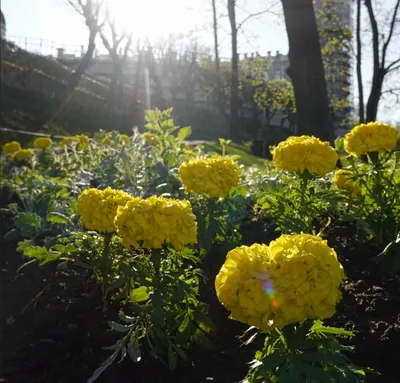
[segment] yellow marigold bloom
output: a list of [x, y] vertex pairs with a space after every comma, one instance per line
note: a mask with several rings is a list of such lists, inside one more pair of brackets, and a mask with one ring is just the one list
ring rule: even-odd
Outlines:
[[12, 154], [21, 150], [21, 146], [19, 142], [17, 141], [13, 141], [3, 145], [2, 150], [5, 154]]
[[349, 177], [352, 173], [350, 170], [342, 169], [338, 170], [334, 173], [333, 183], [338, 189], [347, 191], [355, 195], [359, 195], [361, 194], [361, 190]]
[[196, 218], [192, 211], [191, 203], [186, 200], [178, 200], [153, 196], [147, 199], [136, 198], [130, 201], [123, 207], [119, 208], [115, 220], [118, 235], [122, 237], [124, 244], [138, 247], [142, 244], [143, 247], [151, 249], [161, 248], [165, 243], [170, 245], [177, 250], [182, 250], [186, 244], [193, 244], [197, 242], [197, 227]]
[[225, 197], [231, 189], [239, 184], [239, 169], [238, 164], [229, 157], [214, 156], [209, 158], [202, 158], [194, 159], [184, 163], [180, 166], [179, 173], [180, 177], [185, 188], [186, 193], [191, 192], [204, 194], [210, 197]]
[[324, 319], [333, 316], [336, 310], [336, 304], [341, 298], [341, 293], [339, 289], [345, 277], [342, 265], [338, 262], [336, 252], [326, 244], [327, 242], [316, 236], [305, 234], [284, 235], [267, 245], [254, 244], [250, 247], [242, 246], [234, 249], [228, 253], [226, 260], [215, 280], [215, 285], [217, 296], [221, 302], [231, 313], [230, 318], [266, 330], [275, 327], [280, 327], [307, 319]]
[[40, 137], [36, 139], [35, 140], [33, 144], [34, 148], [43, 150], [49, 148], [52, 144], [52, 139], [48, 137]]
[[140, 136], [145, 139], [145, 144], [149, 146], [158, 146], [157, 135], [149, 132], [144, 132], [146, 133], [142, 133]]
[[65, 138], [60, 141], [59, 146], [61, 147], [68, 146], [73, 144], [77, 145], [80, 149], [84, 149], [88, 147], [89, 145], [89, 137], [86, 135], [76, 135], [74, 136], [70, 136]]
[[306, 136], [304, 135], [299, 137], [293, 136], [282, 142], [273, 150], [273, 163], [277, 168], [291, 172], [297, 172], [302, 173], [306, 170], [313, 174], [324, 175], [332, 170], [336, 165], [338, 158], [336, 151], [332, 148], [328, 142], [324, 142], [317, 138], [312, 136]]
[[18, 151], [14, 153], [13, 152], [12, 159], [16, 162], [25, 162], [29, 161], [34, 154], [34, 152], [30, 149], [22, 149]]
[[344, 148], [347, 153], [355, 156], [359, 156], [373, 152], [381, 152], [393, 149], [395, 148], [397, 141], [397, 130], [390, 125], [378, 122], [372, 122], [365, 124], [361, 124], [352, 129], [344, 138]]
[[95, 230], [101, 232], [115, 232], [116, 230], [114, 223], [114, 220], [119, 206], [123, 206], [130, 200], [134, 198], [121, 190], [114, 190], [110, 188], [102, 190], [91, 188], [82, 192], [77, 201], [77, 215], [81, 216], [80, 221], [83, 226], [90, 230]]
[[129, 136], [124, 134], [121, 134], [119, 135], [121, 139], [125, 144], [129, 144], [130, 140]]
[[[112, 132], [108, 132], [104, 137], [102, 140], [102, 144], [106, 145], [110, 145], [111, 142], [110, 139]], [[129, 136], [124, 134], [118, 134], [119, 137], [124, 144], [129, 144], [130, 140]]]

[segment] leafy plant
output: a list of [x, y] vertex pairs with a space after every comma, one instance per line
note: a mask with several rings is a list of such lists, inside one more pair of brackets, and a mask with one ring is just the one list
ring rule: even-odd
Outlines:
[[330, 188], [330, 183], [322, 178], [316, 178], [307, 172], [305, 172], [300, 176], [295, 174], [291, 175], [281, 172], [277, 172], [273, 175], [267, 175], [264, 179], [261, 185], [261, 192], [257, 192], [259, 206], [277, 225], [277, 229], [284, 233], [317, 233], [319, 229], [324, 228], [326, 224], [329, 224], [330, 218], [334, 216], [338, 208], [338, 204], [343, 200], [343, 196], [337, 191]]
[[[250, 364], [249, 374], [241, 383], [274, 382], [284, 383], [301, 382], [330, 382], [334, 383], [341, 382], [364, 382], [365, 372], [351, 363], [344, 353], [351, 351], [350, 347], [341, 345], [335, 337], [339, 336], [352, 337], [352, 333], [340, 328], [327, 327], [319, 320], [313, 321], [307, 320], [300, 323], [286, 326], [281, 329], [275, 329], [266, 335], [263, 349], [256, 352], [255, 358]], [[253, 334], [245, 344], [251, 343], [257, 334]], [[254, 329], [250, 328], [247, 332]]]
[[348, 159], [352, 173], [354, 174], [353, 179], [361, 186], [362, 198], [361, 202], [350, 209], [346, 218], [355, 220], [360, 231], [366, 239], [376, 238], [379, 243], [388, 243], [394, 239], [400, 227], [400, 186], [400, 151], [391, 151], [381, 154], [371, 152], [368, 156], [368, 161], [362, 162], [351, 157]]
[[[111, 355], [94, 373], [88, 381], [90, 383], [96, 380], [104, 370], [114, 362], [118, 356], [123, 360], [127, 355], [135, 362], [139, 362], [141, 358], [141, 343], [146, 339], [152, 356], [158, 359], [170, 369], [175, 369], [179, 359], [186, 359], [186, 350], [190, 345], [198, 331], [209, 331], [214, 327], [207, 315], [207, 305], [199, 301], [199, 284], [200, 270], [196, 267], [198, 259], [189, 248], [179, 252], [165, 248], [161, 250], [154, 250], [149, 254], [141, 253], [135, 263], [135, 287], [131, 292], [129, 301], [119, 315], [120, 322], [108, 322], [113, 330], [125, 335], [114, 345], [106, 349], [113, 351]], [[125, 314], [129, 311], [129, 316]]]

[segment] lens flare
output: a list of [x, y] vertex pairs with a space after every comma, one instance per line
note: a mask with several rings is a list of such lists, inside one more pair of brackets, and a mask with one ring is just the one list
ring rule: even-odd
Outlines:
[[253, 273], [253, 278], [257, 279], [262, 283], [263, 289], [270, 300], [273, 307], [276, 308], [279, 306], [279, 302], [277, 300], [275, 296], [275, 290], [273, 286], [272, 282], [270, 278], [270, 274], [268, 273]]

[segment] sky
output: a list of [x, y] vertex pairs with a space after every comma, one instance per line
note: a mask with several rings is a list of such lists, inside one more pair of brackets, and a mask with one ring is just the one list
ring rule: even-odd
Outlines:
[[[211, 0], [141, 0], [108, 0], [111, 11], [121, 27], [133, 32], [135, 39], [167, 42], [170, 35], [183, 34], [187, 36], [186, 44], [196, 43], [201, 46], [213, 48]], [[22, 47], [38, 51], [44, 54], [56, 54], [57, 47], [64, 47], [67, 53], [79, 53], [82, 45], [87, 45], [88, 32], [83, 19], [65, 0], [1, 0], [1, 8], [7, 21], [7, 37]], [[240, 30], [239, 37], [239, 54], [258, 52], [263, 55], [270, 51], [274, 54], [278, 51], [285, 54], [288, 52], [288, 43], [280, 0], [237, 0], [237, 20], [239, 24], [251, 14], [268, 9], [269, 11], [259, 16], [248, 19]], [[226, 0], [216, 0], [219, 24], [220, 52], [221, 58], [230, 59], [230, 45], [229, 22], [226, 9]], [[400, 108], [392, 108], [392, 100], [383, 101], [379, 116], [383, 121], [400, 121]], [[363, 64], [363, 70], [366, 90], [372, 71], [371, 70], [370, 52], [366, 51]], [[397, 52], [400, 51], [400, 42], [397, 47]], [[394, 0], [384, 0], [388, 4]]]

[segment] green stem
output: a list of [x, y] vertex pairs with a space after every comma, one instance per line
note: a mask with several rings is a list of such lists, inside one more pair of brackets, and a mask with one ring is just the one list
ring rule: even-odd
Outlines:
[[301, 179], [300, 186], [300, 199], [299, 214], [300, 218], [304, 219], [306, 223], [306, 228], [307, 232], [311, 232], [312, 228], [312, 224], [311, 219], [308, 219], [310, 215], [310, 213], [308, 210], [306, 197], [307, 197], [309, 178], [310, 180], [310, 175], [307, 170], [300, 174], [300, 181]]
[[153, 249], [151, 255], [150, 259], [152, 263], [154, 268], [153, 281], [153, 294], [151, 295], [151, 299], [153, 308], [152, 315], [152, 322], [160, 328], [164, 327], [163, 296], [162, 295], [163, 290], [161, 270], [162, 249]]
[[107, 309], [107, 290], [109, 281], [110, 265], [110, 259], [111, 245], [112, 233], [104, 233], [104, 245], [103, 250], [102, 259], [101, 278], [102, 278], [101, 285], [102, 295], [103, 309], [104, 313]]
[[371, 198], [376, 200], [378, 209], [379, 230], [378, 233], [378, 242], [382, 244], [383, 240], [384, 210], [386, 209], [386, 205], [387, 201], [385, 201], [384, 194], [384, 190], [382, 183], [382, 167], [379, 161], [378, 153], [369, 153], [373, 168], [374, 181], [374, 185], [373, 189], [374, 193]]

